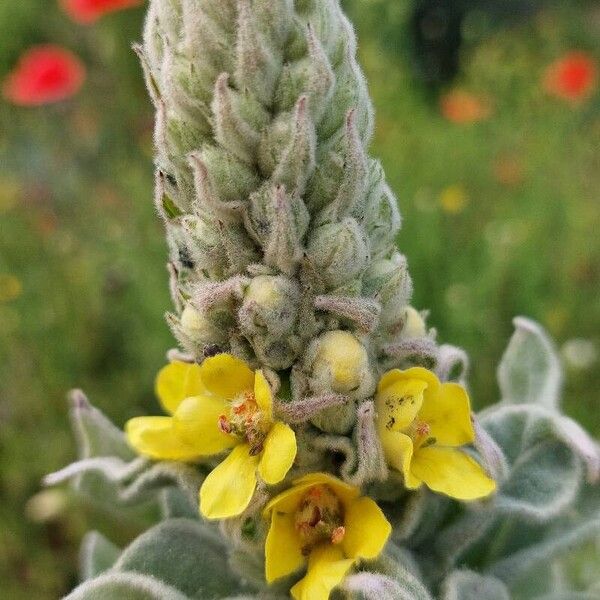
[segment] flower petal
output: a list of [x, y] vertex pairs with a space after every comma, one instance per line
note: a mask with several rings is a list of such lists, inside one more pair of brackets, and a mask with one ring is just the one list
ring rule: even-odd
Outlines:
[[272, 427], [265, 441], [258, 469], [260, 476], [267, 484], [272, 485], [276, 484], [283, 480], [291, 467], [295, 459], [297, 451], [296, 437], [294, 431], [286, 424], [282, 422], [276, 422]]
[[157, 376], [155, 386], [156, 393], [165, 411], [172, 414], [176, 411], [180, 403], [186, 398], [190, 396], [196, 396], [204, 391], [200, 377], [200, 366], [194, 363], [187, 363], [175, 361], [167, 365], [160, 370]]
[[317, 548], [310, 554], [307, 575], [297, 583], [290, 591], [294, 600], [328, 600], [330, 593], [343, 579], [354, 563], [354, 559], [344, 559], [342, 551], [338, 546], [326, 545]]
[[263, 510], [263, 517], [268, 518], [272, 512], [276, 511], [282, 513], [290, 513], [295, 511], [303, 495], [313, 484], [309, 483], [299, 485], [294, 485], [276, 496], [267, 504]]
[[413, 367], [406, 370], [394, 369], [387, 372], [380, 379], [377, 390], [379, 392], [383, 391], [389, 386], [398, 381], [409, 379], [419, 379], [428, 382], [428, 393], [436, 393], [440, 386], [439, 380], [434, 373], [422, 367]]
[[435, 438], [435, 444], [443, 446], [459, 446], [470, 443], [474, 440], [475, 435], [471, 419], [471, 411], [469, 398], [465, 389], [457, 383], [445, 383], [440, 388], [439, 393], [436, 398], [426, 397], [418, 417], [430, 426], [430, 432], [426, 439]]
[[259, 457], [250, 455], [250, 448], [248, 444], [240, 444], [234, 448], [224, 461], [219, 464], [205, 479], [200, 490], [200, 512], [208, 519], [222, 519], [236, 516], [240, 514], [246, 509], [250, 502], [256, 486], [256, 473]]
[[423, 483], [413, 475], [410, 468], [413, 456], [413, 443], [410, 437], [405, 434], [395, 431], [384, 430], [380, 432], [380, 437], [387, 463], [392, 467], [403, 474], [406, 488], [411, 489], [417, 489]]
[[299, 569], [306, 562], [301, 550], [301, 544], [296, 531], [293, 512], [288, 514], [273, 510], [270, 526], [265, 545], [265, 576], [268, 583], [292, 573]]
[[254, 384], [254, 374], [245, 362], [232, 355], [223, 353], [206, 359], [200, 366], [200, 375], [202, 382], [208, 391], [216, 396], [226, 399], [231, 399], [245, 391], [252, 391]]
[[329, 474], [325, 473], [310, 473], [294, 481], [292, 487], [285, 490], [270, 501], [265, 507], [263, 511], [263, 516], [268, 517], [272, 511], [285, 512], [285, 513], [295, 511], [303, 495], [312, 487], [316, 485], [329, 485], [340, 497], [345, 503], [349, 502], [359, 496], [360, 490], [353, 486], [349, 485]]
[[390, 431], [401, 431], [406, 429], [415, 419], [420, 410], [423, 403], [424, 393], [428, 385], [427, 381], [420, 379], [409, 379], [401, 378], [390, 384], [376, 395], [376, 404], [378, 415], [378, 424], [380, 429], [384, 427]]
[[236, 436], [223, 433], [218, 427], [219, 417], [227, 412], [230, 405], [223, 399], [205, 395], [200, 395], [186, 398], [178, 407], [173, 418], [174, 426], [176, 433], [184, 442], [195, 449], [198, 455], [207, 455], [216, 454], [234, 446], [241, 441]]
[[199, 455], [195, 448], [189, 446], [177, 436], [173, 424], [173, 418], [160, 416], [158, 417], [139, 417], [131, 419], [127, 422], [125, 430], [129, 444], [140, 454], [159, 460], [195, 460]]
[[272, 421], [273, 405], [273, 398], [271, 388], [262, 371], [259, 370], [255, 372], [254, 383], [254, 391], [255, 399], [259, 408], [262, 412], [264, 416], [268, 421]]
[[465, 453], [451, 448], [442, 448], [433, 446], [419, 449], [414, 455], [411, 467], [412, 474], [419, 478], [431, 489], [459, 500], [472, 500], [485, 497], [492, 493], [496, 487], [496, 483], [486, 475], [482, 467], [473, 459]]
[[391, 533], [391, 526], [379, 507], [371, 498], [361, 497], [351, 502], [346, 510], [345, 519], [346, 532], [343, 541], [343, 548], [346, 556], [354, 558], [374, 559], [381, 553]]
[[346, 503], [350, 502], [360, 495], [360, 488], [350, 485], [335, 477], [327, 473], [322, 473], [318, 472], [308, 474], [292, 482], [294, 486], [306, 486], [311, 487], [315, 485], [329, 485], [339, 497]]

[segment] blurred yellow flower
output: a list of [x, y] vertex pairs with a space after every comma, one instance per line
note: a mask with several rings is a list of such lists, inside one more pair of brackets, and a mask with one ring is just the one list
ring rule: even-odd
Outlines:
[[452, 214], [458, 214], [463, 211], [468, 203], [468, 195], [462, 186], [458, 185], [451, 185], [442, 190], [439, 199], [440, 205], [445, 212]]
[[20, 280], [13, 275], [7, 274], [0, 274], [0, 302], [8, 302], [17, 299], [22, 293], [22, 284]]
[[387, 372], [380, 380], [376, 397], [377, 416], [379, 433], [388, 464], [403, 474], [406, 488], [417, 489], [424, 483], [432, 490], [460, 500], [473, 500], [487, 496], [495, 490], [496, 483], [487, 476], [481, 466], [472, 457], [456, 448], [474, 442], [474, 437], [469, 398], [464, 388], [456, 383], [440, 383], [435, 374], [421, 367], [417, 367], [402, 371], [397, 369]]
[[294, 600], [327, 600], [333, 588], [340, 584], [351, 567], [359, 559], [374, 559], [381, 553], [391, 532], [391, 526], [376, 503], [368, 497], [360, 497], [360, 490], [326, 473], [313, 473], [305, 476], [295, 481], [292, 487], [272, 499], [264, 510], [264, 517], [272, 519], [265, 546], [265, 575], [268, 583], [293, 573], [308, 563], [307, 574], [290, 590]]
[[229, 354], [221, 354], [206, 359], [201, 365], [175, 362], [163, 368], [157, 378], [156, 391], [163, 407], [172, 417], [136, 417], [127, 423], [126, 430], [128, 441], [139, 453], [155, 459], [191, 461], [231, 449], [230, 453], [206, 478], [200, 490], [200, 511], [206, 518], [215, 519], [233, 517], [243, 512], [251, 501], [257, 482], [257, 473], [265, 483], [273, 485], [282, 481], [294, 462], [297, 450], [295, 433], [288, 425], [273, 419], [271, 387], [260, 370], [253, 372], [244, 362]]

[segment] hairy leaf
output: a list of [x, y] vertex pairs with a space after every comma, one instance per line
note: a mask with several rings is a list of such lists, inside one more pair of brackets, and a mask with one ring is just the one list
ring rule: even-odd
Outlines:
[[562, 374], [559, 359], [552, 343], [543, 329], [535, 322], [522, 317], [516, 317], [514, 323], [516, 328], [498, 368], [498, 378], [502, 399], [507, 402], [515, 404], [531, 403], [540, 405], [550, 408], [558, 408], [559, 398], [562, 382]]
[[81, 544], [80, 553], [80, 575], [83, 580], [87, 580], [92, 579], [111, 568], [119, 557], [122, 550], [97, 531], [90, 531], [85, 536]]
[[132, 573], [109, 572], [101, 576], [83, 583], [67, 596], [64, 600], [188, 600], [188, 597], [177, 590], [149, 576]]
[[484, 576], [469, 570], [455, 570], [446, 579], [443, 584], [441, 599], [446, 600], [510, 600], [510, 596], [508, 590], [502, 581], [490, 576]]
[[187, 519], [169, 519], [145, 532], [130, 545], [122, 554], [113, 568], [118, 571], [133, 571], [153, 576], [189, 596], [208, 599], [221, 597], [241, 591], [238, 583], [227, 567], [227, 552], [223, 541], [216, 532], [200, 522]]

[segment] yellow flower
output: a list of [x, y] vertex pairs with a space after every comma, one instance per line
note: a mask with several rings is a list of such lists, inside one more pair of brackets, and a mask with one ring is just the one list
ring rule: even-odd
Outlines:
[[385, 373], [379, 382], [376, 399], [378, 430], [388, 464], [403, 473], [406, 488], [417, 489], [424, 483], [432, 490], [460, 500], [472, 500], [487, 496], [495, 490], [496, 483], [487, 476], [481, 466], [467, 454], [456, 448], [473, 442], [475, 436], [471, 420], [470, 401], [464, 388], [456, 383], [440, 383], [435, 374], [423, 368], [417, 367], [403, 371], [396, 369]]
[[292, 487], [272, 499], [264, 510], [264, 517], [272, 519], [265, 546], [265, 575], [268, 583], [293, 573], [308, 563], [307, 574], [290, 590], [294, 600], [327, 600], [332, 589], [338, 585], [355, 562], [359, 559], [374, 559], [381, 553], [391, 532], [391, 526], [376, 503], [368, 497], [360, 497], [360, 490], [326, 473], [313, 473], [305, 476], [295, 481]]
[[272, 485], [282, 481], [293, 464], [297, 450], [295, 433], [288, 425], [273, 419], [272, 407], [273, 401], [270, 387], [261, 370], [253, 372], [244, 362], [229, 354], [221, 354], [206, 359], [201, 365], [174, 362], [161, 369], [157, 379], [156, 390], [163, 408], [173, 416], [133, 418], [127, 423], [126, 430], [128, 441], [139, 453], [155, 459], [190, 461], [231, 449], [230, 453], [206, 478], [200, 490], [200, 510], [206, 518], [214, 519], [233, 517], [243, 512], [251, 501], [257, 482], [257, 473], [265, 483]]

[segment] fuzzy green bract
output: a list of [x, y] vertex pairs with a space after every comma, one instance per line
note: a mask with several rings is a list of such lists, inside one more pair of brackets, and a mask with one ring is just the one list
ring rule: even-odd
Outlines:
[[[170, 253], [168, 265], [174, 309], [166, 318], [180, 346], [169, 358], [184, 362], [199, 362], [224, 351], [261, 370], [278, 394], [275, 409], [280, 419], [294, 426], [299, 450], [289, 478], [315, 471], [330, 471], [375, 499], [394, 528], [389, 542], [378, 559], [358, 561], [331, 597], [370, 600], [586, 598], [598, 593], [600, 582], [583, 575], [595, 569], [572, 569], [578, 547], [583, 562], [600, 553], [596, 543], [600, 536], [600, 456], [597, 443], [560, 410], [561, 375], [559, 359], [550, 340], [538, 325], [521, 317], [498, 370], [501, 401], [474, 417], [475, 443], [467, 449], [496, 481], [497, 493], [483, 500], [463, 504], [422, 487], [412, 493], [404, 488], [400, 474], [389, 472], [378, 437], [373, 399], [379, 379], [388, 369], [420, 366], [433, 371], [442, 382], [467, 380], [467, 357], [461, 349], [439, 344], [419, 313], [409, 305], [412, 288], [405, 258], [394, 245], [401, 221], [397, 203], [378, 161], [367, 155], [374, 119], [365, 81], [355, 58], [356, 37], [336, 0], [150, 0], [143, 44], [137, 48], [156, 113], [156, 207], [165, 223]], [[203, 522], [198, 513], [198, 490], [215, 463], [210, 460], [191, 464], [140, 458], [130, 449], [121, 431], [90, 405], [81, 392], [72, 393], [72, 416], [81, 454], [77, 462], [47, 477], [47, 485], [71, 479], [82, 496], [146, 530], [125, 549], [94, 531], [81, 544], [82, 583], [68, 599], [122, 599], [286, 599], [295, 580], [289, 577], [267, 586], [264, 580], [264, 543], [267, 525], [260, 513], [271, 493], [262, 485], [244, 514], [218, 524]]]

